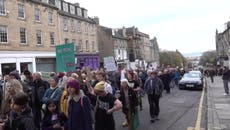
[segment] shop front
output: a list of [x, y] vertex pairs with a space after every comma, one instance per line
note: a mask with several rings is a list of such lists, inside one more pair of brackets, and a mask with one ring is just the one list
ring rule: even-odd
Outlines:
[[[36, 59], [41, 58], [45, 59], [47, 58], [51, 58], [55, 59], [55, 52], [41, 52], [23, 51], [0, 51], [0, 74], [2, 75], [10, 73], [11, 71], [18, 70], [20, 74], [21, 73], [25, 71], [23, 70], [28, 70], [32, 72], [41, 71], [43, 70], [46, 71], [47, 66], [45, 65], [41, 67], [38, 70], [36, 66], [38, 65], [39, 68], [39, 64], [36, 64]], [[53, 63], [54, 65], [57, 63]]]
[[88, 67], [92, 68], [94, 70], [98, 68], [99, 68], [99, 55], [97, 54], [78, 54], [76, 55], [77, 61], [77, 68]]

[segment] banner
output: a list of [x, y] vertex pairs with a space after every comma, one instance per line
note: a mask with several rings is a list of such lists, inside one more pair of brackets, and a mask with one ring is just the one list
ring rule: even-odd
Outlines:
[[67, 43], [69, 44], [65, 44], [56, 46], [56, 58], [57, 72], [70, 72], [75, 70], [75, 56], [74, 47], [74, 43]]
[[104, 68], [105, 68], [107, 72], [116, 71], [117, 69], [116, 64], [114, 58], [115, 57], [110, 56], [108, 57], [104, 57]]

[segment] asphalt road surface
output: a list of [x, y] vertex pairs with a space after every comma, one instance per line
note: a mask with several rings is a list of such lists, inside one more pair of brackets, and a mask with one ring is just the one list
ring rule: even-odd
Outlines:
[[[166, 94], [164, 91], [162, 98], [160, 100], [160, 111], [159, 118], [160, 120], [153, 123], [150, 122], [149, 107], [148, 101], [147, 98], [147, 94], [146, 96], [142, 98], [143, 104], [143, 110], [139, 111], [140, 125], [137, 130], [187, 130], [189, 126], [190, 127], [195, 127], [197, 118], [198, 108], [200, 101], [202, 91], [184, 90], [180, 90], [176, 87], [172, 89], [170, 94]], [[122, 123], [125, 119], [125, 118], [124, 114], [120, 111], [114, 113], [114, 117], [116, 124], [116, 130], [126, 130], [129, 128], [125, 127], [122, 127]], [[203, 108], [201, 122], [201, 128], [206, 128], [205, 122], [206, 120], [206, 115], [205, 108]], [[206, 100], [204, 98], [204, 105]]]

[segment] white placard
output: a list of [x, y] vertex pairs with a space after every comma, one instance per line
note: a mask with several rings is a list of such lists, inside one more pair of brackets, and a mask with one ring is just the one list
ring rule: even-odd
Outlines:
[[114, 71], [118, 70], [117, 69], [115, 62], [114, 57], [110, 56], [111, 57], [104, 57], [104, 68], [105, 68], [107, 72]]

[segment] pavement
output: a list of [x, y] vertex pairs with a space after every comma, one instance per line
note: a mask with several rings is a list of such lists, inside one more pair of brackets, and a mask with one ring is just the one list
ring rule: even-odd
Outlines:
[[[210, 78], [207, 78], [207, 89], [206, 87], [207, 93], [207, 115], [207, 129], [210, 130], [230, 130], [230, 95], [224, 95], [225, 91], [224, 93], [223, 81], [220, 76], [216, 76], [214, 79], [214, 83], [211, 83], [211, 82]], [[229, 82], [229, 86], [230, 88], [230, 84]]]

